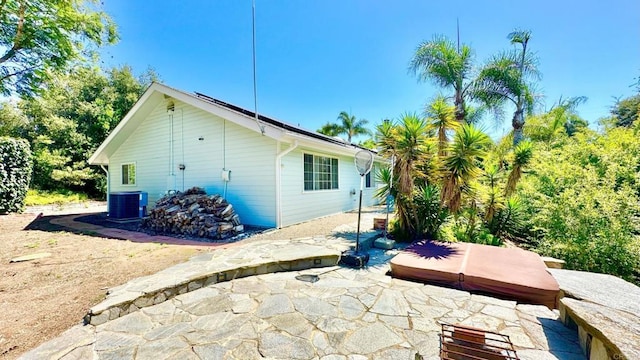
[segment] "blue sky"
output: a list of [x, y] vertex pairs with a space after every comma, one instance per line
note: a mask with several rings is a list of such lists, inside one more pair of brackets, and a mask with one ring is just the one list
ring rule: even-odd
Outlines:
[[[439, 33], [455, 40], [457, 17], [460, 23], [461, 41], [474, 49], [478, 66], [493, 54], [511, 48], [505, 36], [515, 28], [530, 29], [533, 35], [529, 47], [539, 55], [542, 78], [538, 85], [547, 108], [560, 97], [587, 96], [589, 101], [578, 108], [579, 114], [593, 124], [607, 113], [615, 97], [631, 95], [634, 78], [640, 76], [640, 0], [527, 1], [498, 0], [494, 1], [256, 0], [258, 110], [262, 114], [312, 130], [329, 121], [335, 121], [339, 112], [345, 110], [376, 124], [385, 118], [396, 118], [405, 112], [420, 112], [426, 102], [442, 90], [429, 83], [419, 83], [406, 69], [417, 45]], [[110, 0], [103, 6], [118, 25], [121, 38], [119, 43], [103, 50], [103, 60], [107, 66], [130, 64], [138, 73], [151, 66], [159, 73], [165, 84], [187, 91], [196, 91], [253, 110], [253, 81], [251, 51], [251, 0], [220, 0], [148, 1]], [[510, 128], [510, 114], [501, 126], [483, 125], [489, 131], [496, 135]]]

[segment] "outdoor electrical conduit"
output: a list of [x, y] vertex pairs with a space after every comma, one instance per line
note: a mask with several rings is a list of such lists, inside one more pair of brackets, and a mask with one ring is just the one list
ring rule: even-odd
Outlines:
[[[282, 217], [281, 184], [281, 161], [283, 157], [298, 147], [298, 142], [296, 139], [287, 149], [282, 151], [277, 154], [275, 162], [276, 178], [276, 228], [282, 228]], [[278, 150], [281, 143], [279, 141], [278, 146]]]

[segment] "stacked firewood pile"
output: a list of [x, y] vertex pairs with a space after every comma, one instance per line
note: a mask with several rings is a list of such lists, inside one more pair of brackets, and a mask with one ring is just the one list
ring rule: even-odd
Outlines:
[[181, 193], [167, 195], [158, 200], [148, 216], [142, 219], [141, 227], [163, 233], [181, 234], [196, 237], [216, 239], [226, 239], [244, 231], [239, 216], [235, 213], [232, 205], [219, 195], [207, 195], [203, 188], [195, 187]]

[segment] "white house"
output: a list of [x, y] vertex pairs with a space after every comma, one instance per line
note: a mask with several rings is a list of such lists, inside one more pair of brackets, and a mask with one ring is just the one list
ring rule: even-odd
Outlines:
[[[108, 192], [148, 191], [150, 205], [168, 191], [183, 191], [194, 186], [203, 187], [209, 194], [218, 193], [224, 195], [233, 206], [244, 224], [271, 227], [282, 227], [322, 216], [357, 208], [360, 177], [354, 166], [354, 155], [362, 148], [345, 142], [262, 116], [256, 121], [254, 113], [198, 93], [188, 93], [154, 82], [90, 158], [88, 163], [102, 166], [108, 177]], [[368, 175], [363, 196], [363, 207], [374, 204], [375, 176]], [[381, 166], [381, 159], [376, 157], [375, 167]]]

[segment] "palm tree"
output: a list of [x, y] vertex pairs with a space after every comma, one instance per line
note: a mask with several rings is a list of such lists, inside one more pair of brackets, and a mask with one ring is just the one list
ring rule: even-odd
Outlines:
[[339, 125], [334, 123], [327, 122], [327, 123], [323, 125], [320, 129], [317, 130], [317, 132], [332, 137], [337, 136], [341, 133], [341, 129]]
[[436, 36], [430, 41], [422, 42], [418, 47], [409, 66], [409, 70], [418, 76], [420, 81], [430, 80], [442, 87], [453, 88], [454, 94], [455, 118], [461, 123], [465, 121], [466, 113], [465, 102], [471, 94], [473, 82], [469, 80], [472, 75], [472, 71], [473, 53], [470, 47], [463, 45], [459, 48], [450, 40], [443, 36]]
[[350, 144], [353, 137], [359, 135], [371, 135], [371, 131], [364, 126], [368, 124], [368, 120], [364, 119], [357, 120], [355, 116], [348, 113], [342, 110], [338, 116], [337, 120], [341, 121], [338, 125], [340, 129], [340, 134], [347, 134], [347, 140]]
[[486, 155], [488, 146], [492, 143], [490, 137], [471, 124], [463, 124], [455, 134], [453, 141], [449, 146], [448, 153], [444, 160], [444, 170], [446, 174], [444, 178], [443, 189], [441, 195], [442, 203], [447, 206], [450, 212], [455, 214], [459, 211], [462, 204], [462, 196], [463, 190], [469, 186], [470, 182], [479, 176], [482, 171], [479, 165], [480, 159]]
[[516, 30], [508, 35], [508, 39], [514, 44], [519, 44], [522, 50], [504, 53], [492, 58], [486, 66], [481, 70], [474, 87], [473, 94], [474, 98], [492, 107], [497, 107], [506, 102], [511, 102], [516, 108], [512, 119], [513, 133], [513, 144], [516, 145], [522, 140], [525, 121], [524, 114], [533, 112], [534, 98], [531, 85], [527, 80], [530, 76], [539, 77], [536, 67], [536, 58], [527, 53], [527, 48], [531, 35], [530, 31]]
[[364, 119], [357, 120], [356, 117], [344, 111], [341, 111], [338, 117], [339, 123], [334, 123], [328, 122], [321, 127], [317, 132], [329, 136], [347, 135], [347, 140], [350, 144], [352, 142], [352, 138], [358, 135], [372, 135], [371, 131], [364, 126], [368, 124], [368, 120]]

